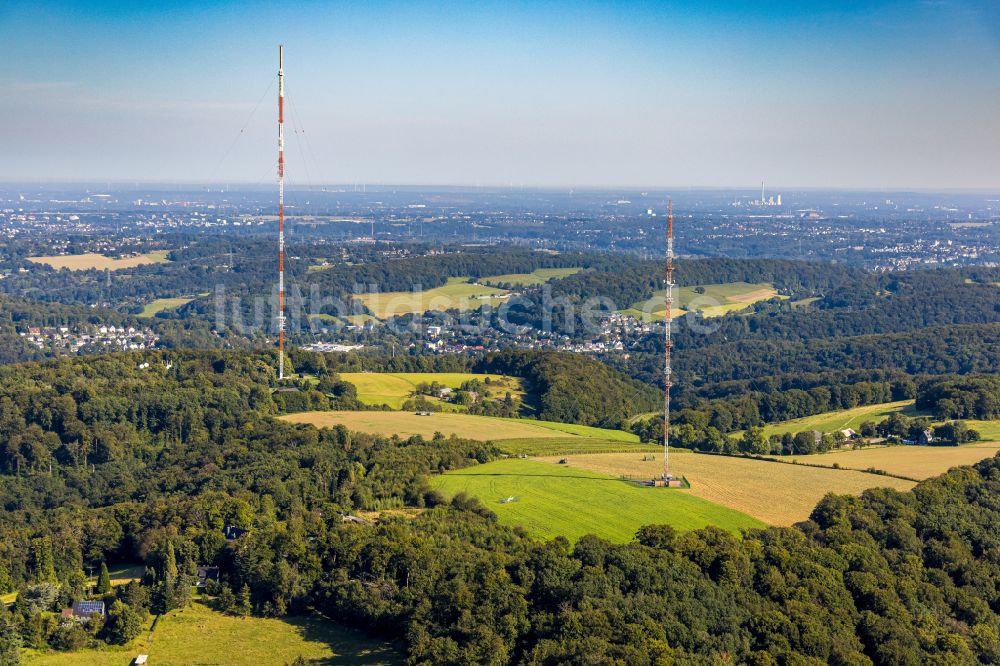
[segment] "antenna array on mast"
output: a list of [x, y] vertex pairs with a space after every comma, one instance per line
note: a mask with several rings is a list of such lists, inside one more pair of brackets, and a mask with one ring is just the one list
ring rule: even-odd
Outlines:
[[665, 302], [666, 306], [665, 317], [664, 396], [663, 453], [663, 479], [666, 483], [671, 477], [669, 470], [669, 433], [670, 411], [671, 367], [671, 338], [673, 295], [673, 261], [674, 257], [673, 244], [673, 226], [672, 199], [668, 203], [665, 279]]
[[284, 98], [283, 73], [283, 46], [279, 44], [278, 93], [278, 188], [279, 262], [279, 280], [278, 313], [277, 317], [278, 323], [279, 347], [278, 380], [284, 380], [284, 350], [285, 316], [284, 267], [284, 146], [283, 116]]

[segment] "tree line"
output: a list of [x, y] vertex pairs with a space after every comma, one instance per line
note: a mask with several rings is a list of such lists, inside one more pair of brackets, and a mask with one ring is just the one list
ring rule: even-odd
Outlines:
[[935, 378], [922, 383], [918, 392], [916, 404], [917, 408], [932, 412], [938, 419], [960, 419], [967, 418], [985, 420], [1000, 418], [1000, 376], [966, 376], [965, 377]]

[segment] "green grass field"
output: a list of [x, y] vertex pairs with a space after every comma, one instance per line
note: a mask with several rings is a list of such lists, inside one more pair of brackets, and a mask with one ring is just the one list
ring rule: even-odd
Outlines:
[[[808, 518], [817, 503], [828, 492], [856, 495], [871, 487], [889, 487], [904, 491], [913, 487], [915, 482], [857, 471], [841, 470], [786, 464], [748, 458], [698, 454], [682, 449], [671, 449], [671, 468], [676, 474], [685, 476], [691, 483], [691, 489], [683, 491], [706, 501], [738, 511], [772, 525], [789, 525]], [[626, 453], [609, 453], [554, 455], [540, 459], [558, 468], [565, 468], [554, 464], [565, 457], [569, 467], [615, 476], [624, 475], [651, 477], [662, 472], [662, 457], [630, 451]], [[799, 457], [811, 460], [810, 456]]]
[[503, 397], [508, 390], [514, 397], [524, 397], [524, 390], [520, 378], [491, 374], [454, 373], [341, 373], [340, 378], [356, 386], [359, 400], [364, 404], [378, 406], [385, 404], [394, 409], [401, 409], [404, 403], [415, 390], [418, 384], [436, 382], [445, 387], [457, 389], [465, 382], [477, 379], [484, 382], [488, 376], [492, 382], [488, 390], [496, 397]]
[[285, 666], [301, 655], [308, 663], [351, 666], [403, 664], [403, 657], [390, 646], [316, 616], [280, 619], [231, 617], [215, 612], [198, 601], [189, 608], [172, 612], [160, 618], [153, 632], [145, 632], [127, 646], [117, 647], [108, 646], [99, 650], [83, 650], [71, 653], [25, 651], [24, 664], [33, 666], [126, 666], [139, 654], [147, 654], [151, 665], [161, 666], [250, 664], [265, 666]]
[[484, 277], [477, 280], [482, 284], [493, 286], [504, 284], [520, 286], [531, 286], [541, 284], [556, 279], [564, 278], [579, 272], [583, 269], [575, 266], [570, 268], [541, 268], [528, 273], [518, 273]]
[[903, 401], [862, 406], [850, 409], [827, 412], [792, 420], [775, 423], [764, 426], [765, 436], [814, 430], [825, 433], [833, 432], [849, 428], [856, 430], [861, 423], [868, 421], [878, 422], [888, 417], [891, 413], [901, 411], [910, 416], [917, 416], [913, 400]]
[[979, 432], [981, 437], [981, 441], [1000, 441], [1000, 420], [983, 421], [982, 420], [969, 419], [965, 421], [969, 427]]
[[626, 443], [639, 443], [639, 437], [633, 433], [624, 431], [607, 429], [583, 425], [537, 420], [532, 420], [531, 423], [535, 423], [543, 427], [584, 438], [592, 438], [600, 440], [607, 440]]
[[379, 319], [385, 319], [399, 315], [429, 311], [465, 310], [476, 309], [487, 303], [501, 303], [507, 292], [493, 287], [468, 282], [469, 278], [452, 276], [444, 286], [417, 292], [391, 292], [355, 295], [355, 299], [361, 301], [370, 312]]
[[195, 299], [192, 297], [179, 297], [175, 298], [163, 298], [157, 299], [145, 305], [142, 311], [137, 317], [148, 318], [155, 316], [157, 313], [170, 310], [175, 310]]
[[88, 253], [73, 255], [61, 255], [28, 257], [31, 262], [46, 264], [56, 269], [66, 268], [70, 270], [86, 270], [90, 269], [109, 270], [117, 270], [149, 264], [166, 263], [169, 251], [164, 250], [151, 252], [136, 256], [117, 259], [94, 253]]
[[[586, 534], [596, 534], [614, 542], [629, 542], [641, 525], [668, 523], [680, 530], [691, 530], [713, 524], [734, 533], [742, 529], [764, 526], [761, 522], [742, 513], [699, 498], [684, 490], [639, 487], [600, 473], [528, 460], [508, 459], [451, 472], [432, 478], [432, 486], [449, 496], [461, 491], [476, 496], [507, 525], [520, 525], [536, 537], [547, 538], [561, 535], [573, 541]], [[514, 497], [512, 502], [501, 503], [502, 498]]]
[[[734, 282], [699, 286], [704, 289], [703, 295], [696, 292], [697, 286], [681, 287], [675, 290], [675, 306], [672, 316], [680, 316], [689, 311], [697, 310], [707, 317], [720, 316], [745, 309], [756, 302], [779, 296], [771, 283], [760, 283]], [[658, 320], [663, 318], [665, 311], [664, 297], [666, 292], [661, 290], [654, 293], [652, 298], [634, 304], [621, 312], [646, 321]]]

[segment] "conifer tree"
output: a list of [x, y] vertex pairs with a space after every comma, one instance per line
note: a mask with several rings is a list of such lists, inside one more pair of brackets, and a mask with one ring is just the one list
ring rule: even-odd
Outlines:
[[178, 571], [176, 557], [174, 546], [172, 541], [168, 541], [165, 557], [163, 576], [164, 580], [168, 580], [172, 583], [178, 577]]
[[21, 663], [21, 649], [22, 643], [21, 636], [18, 631], [11, 618], [9, 615], [0, 615], [0, 666], [19, 666]]
[[34, 564], [35, 580], [38, 583], [57, 583], [58, 581], [55, 570], [51, 542], [47, 536], [32, 539], [32, 556]]
[[252, 608], [250, 590], [248, 586], [244, 584], [239, 593], [235, 610], [236, 613], [242, 616], [247, 616], [251, 614]]
[[231, 588], [228, 584], [223, 583], [217, 600], [217, 607], [220, 611], [228, 614], [233, 613], [236, 605], [236, 597]]
[[108, 569], [106, 563], [102, 561], [99, 577], [96, 586], [96, 593], [101, 595], [106, 594], [111, 591], [111, 581]]

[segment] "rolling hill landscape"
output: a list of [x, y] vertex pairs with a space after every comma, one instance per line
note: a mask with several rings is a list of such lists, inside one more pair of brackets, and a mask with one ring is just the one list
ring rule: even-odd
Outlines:
[[[491, 618], [502, 612], [536, 615], [572, 594], [613, 607], [627, 597], [711, 595], [710, 610], [734, 618], [747, 611], [781, 613], [763, 583], [744, 584], [722, 557], [749, 563], [754, 581], [775, 569], [752, 553], [795, 542], [795, 562], [827, 561], [845, 529], [865, 532], [873, 561], [898, 557], [883, 528], [907, 515], [909, 539], [935, 545], [940, 525], [923, 522], [946, 502], [953, 519], [973, 526], [947, 532], [975, 549], [988, 543], [990, 480], [1000, 447], [989, 335], [966, 336], [963, 323], [935, 342], [937, 358], [978, 355], [977, 373], [956, 372], [948, 363], [901, 372], [888, 357], [897, 341], [857, 357], [838, 351], [838, 368], [753, 366], [743, 363], [756, 348], [753, 333], [746, 333], [747, 349], [720, 341], [711, 365], [686, 356], [703, 353], [705, 341], [678, 337], [679, 368], [694, 373], [675, 388], [669, 467], [682, 487], [657, 489], [650, 482], [663, 472], [661, 389], [645, 364], [659, 355], [655, 330], [634, 329], [635, 348], [626, 354], [520, 349], [396, 354], [396, 348], [331, 352], [290, 349], [288, 381], [274, 381], [272, 352], [177, 349], [119, 351], [8, 364], [2, 367], [4, 537], [0, 573], [7, 625], [18, 631], [23, 664], [117, 663], [141, 653], [161, 663], [228, 663], [228, 642], [266, 636], [275, 648], [246, 654], [261, 663], [398, 663], [415, 658], [445, 663], [452, 648], [473, 661], [508, 660], [521, 640], [541, 646], [571, 641], [568, 635], [498, 628]], [[718, 314], [719, 335], [732, 335], [733, 326], [769, 326], [785, 341], [799, 328], [801, 309], [778, 301]], [[637, 558], [656, 570], [664, 556], [687, 574], [666, 588], [608, 586], [587, 593], [590, 574], [627, 579], [616, 558]], [[492, 609], [475, 624], [502, 652], [454, 636], [450, 617], [422, 611], [429, 598], [449, 609], [466, 603], [460, 580]], [[824, 609], [828, 640], [860, 640], [846, 619], [862, 612], [853, 586], [827, 582], [823, 588], [843, 600]], [[736, 622], [720, 639], [671, 628], [673, 654], [717, 654], [717, 639], [736, 643], [771, 631]], [[553, 269], [539, 282], [496, 273], [505, 288], [532, 290], [542, 284], [568, 292], [591, 283], [592, 271]], [[197, 298], [163, 299], [145, 319], [168, 335], [174, 316], [197, 317]], [[64, 598], [105, 604], [101, 620], [58, 621]], [[833, 660], [880, 654], [884, 642], [825, 651]], [[966, 645], [990, 626], [986, 615], [952, 634]], [[744, 263], [746, 285], [764, 268], [777, 276], [786, 266]], [[881, 571], [881, 578], [901, 586], [922, 575]], [[87, 315], [66, 306], [44, 306], [68, 322]], [[41, 305], [18, 305], [18, 317], [36, 317]], [[45, 498], [58, 497], [75, 512], [46, 507]], [[79, 526], [73, 533], [54, 529], [68, 519]], [[829, 350], [843, 335], [817, 337]], [[578, 573], [550, 579], [549, 567]], [[901, 599], [895, 613], [916, 613]], [[955, 612], [937, 600], [940, 617]], [[94, 569], [110, 569], [106, 585]]]
[[1000, 666], [1000, 47], [997, 1], [772, 3], [638, 2], [104, 2], [4, 0], [0, 6], [0, 483], [0, 666]]

